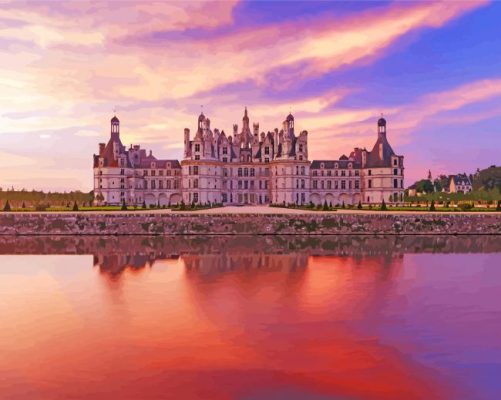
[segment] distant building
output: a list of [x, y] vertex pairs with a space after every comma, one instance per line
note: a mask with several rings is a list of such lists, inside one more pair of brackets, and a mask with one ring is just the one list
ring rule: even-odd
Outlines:
[[458, 174], [456, 175], [449, 175], [448, 193], [467, 193], [472, 191], [472, 182], [466, 174]]
[[251, 128], [247, 109], [245, 109], [240, 132], [237, 124], [233, 125], [233, 134], [228, 135], [217, 129], [211, 130], [211, 121], [203, 113], [198, 117], [196, 134], [191, 138], [189, 129], [184, 129], [184, 149], [183, 160], [159, 160], [136, 145], [126, 149], [120, 141], [119, 122], [115, 115], [111, 121], [111, 135], [107, 144], [99, 144], [99, 154], [94, 155], [94, 191], [96, 204], [121, 204], [172, 205], [184, 200], [185, 204], [197, 203], [248, 204], [324, 204], [355, 204], [360, 201], [364, 203], [397, 203], [403, 201], [404, 157], [395, 154], [386, 137], [386, 121], [383, 117], [378, 120], [377, 140], [371, 151], [355, 148], [348, 156], [344, 155], [336, 160], [308, 160], [308, 132], [304, 130], [296, 134], [294, 117], [290, 113], [283, 122], [282, 129], [259, 133], [259, 123], [254, 123]]

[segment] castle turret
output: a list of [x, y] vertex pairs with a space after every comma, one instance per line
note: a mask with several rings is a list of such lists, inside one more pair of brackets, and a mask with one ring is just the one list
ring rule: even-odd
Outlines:
[[120, 123], [118, 117], [117, 119], [116, 114], [111, 120], [111, 139], [114, 141], [118, 141], [119, 139], [119, 127]]

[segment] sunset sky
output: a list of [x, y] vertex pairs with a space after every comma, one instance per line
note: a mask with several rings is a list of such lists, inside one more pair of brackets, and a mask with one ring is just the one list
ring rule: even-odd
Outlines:
[[141, 144], [160, 158], [182, 158], [183, 127], [195, 128], [201, 104], [213, 127], [231, 132], [233, 123], [241, 124], [244, 106], [248, 107], [251, 122], [259, 122], [261, 132], [277, 128], [291, 109], [296, 119], [296, 128], [309, 130], [310, 159], [336, 158], [356, 147], [371, 148], [376, 138], [376, 121], [382, 112], [388, 120], [388, 138], [396, 152], [405, 156], [407, 186], [427, 174], [469, 172], [501, 162], [501, 4], [482, 1], [442, 2], [249, 2], [245, 1], [154, 3], [138, 1], [112, 2], [69, 1], [65, 2], [22, 2], [0, 2], [0, 186], [31, 189], [88, 191], [92, 189], [92, 156], [109, 137], [109, 122], [115, 108], [121, 121], [121, 137], [124, 144]]

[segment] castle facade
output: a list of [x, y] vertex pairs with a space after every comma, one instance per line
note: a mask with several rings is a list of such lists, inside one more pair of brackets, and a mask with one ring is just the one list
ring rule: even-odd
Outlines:
[[155, 205], [166, 206], [181, 203], [221, 203], [225, 205], [258, 204], [328, 204], [332, 205], [366, 203], [398, 203], [403, 201], [404, 157], [395, 153], [387, 140], [386, 119], [380, 118], [377, 123], [377, 138], [371, 152], [364, 148], [355, 148], [348, 156], [343, 155], [337, 159], [310, 161], [308, 155], [308, 131], [296, 132], [293, 114], [289, 114], [283, 122], [281, 129], [260, 133], [258, 123], [250, 124], [248, 113], [245, 108], [241, 129], [235, 124], [231, 135], [217, 129], [211, 129], [211, 120], [202, 113], [198, 118], [197, 127], [192, 138], [189, 128], [184, 130], [184, 151], [182, 161], [158, 159], [137, 145], [126, 148], [120, 140], [120, 122], [116, 116], [112, 117], [109, 143], [99, 143], [99, 154], [94, 155], [94, 192], [96, 205], [121, 205]]

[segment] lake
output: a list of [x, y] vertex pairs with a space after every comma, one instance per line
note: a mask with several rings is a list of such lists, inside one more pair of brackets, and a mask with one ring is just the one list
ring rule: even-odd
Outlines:
[[237, 237], [0, 237], [0, 399], [313, 399], [501, 399], [501, 236], [411, 236], [399, 237], [341, 236], [321, 237], [281, 236]]

